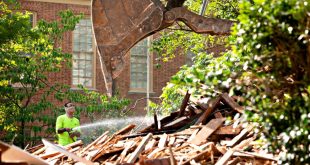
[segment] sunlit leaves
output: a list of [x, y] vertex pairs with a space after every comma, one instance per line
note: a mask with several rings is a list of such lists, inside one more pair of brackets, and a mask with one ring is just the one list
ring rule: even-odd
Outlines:
[[231, 50], [220, 57], [216, 58], [201, 52], [205, 48], [196, 49], [195, 53], [197, 53], [193, 66], [183, 67], [172, 79], [169, 85], [164, 88], [163, 99], [163, 106], [170, 108], [167, 104], [172, 104], [172, 100], [168, 99], [178, 100], [177, 89], [188, 90], [192, 91], [194, 96], [201, 95], [209, 97], [214, 97], [219, 93], [227, 92], [231, 95], [239, 96], [237, 101], [245, 107], [248, 120], [260, 123], [261, 127], [261, 141], [265, 141], [268, 145], [268, 149], [280, 155], [281, 160], [279, 164], [302, 164], [309, 162], [310, 156], [308, 152], [309, 144], [310, 91], [309, 44], [309, 15], [310, 9], [308, 0], [273, 0], [269, 1], [261, 0], [248, 1], [244, 0], [238, 6], [240, 7], [238, 19], [238, 23], [233, 29], [233, 35], [228, 38], [231, 44]]
[[[62, 49], [58, 48], [56, 43], [61, 43], [61, 37], [63, 33], [72, 30], [76, 23], [81, 17], [81, 15], [76, 16], [70, 11], [65, 11], [61, 13], [61, 21], [48, 22], [40, 20], [35, 28], [30, 21], [30, 13], [26, 11], [10, 11], [5, 3], [1, 0], [0, 5], [0, 64], [0, 93], [1, 97], [0, 104], [0, 112], [2, 117], [0, 131], [5, 131], [8, 139], [16, 139], [12, 136], [15, 134], [17, 139], [16, 144], [23, 145], [26, 139], [25, 133], [26, 125], [36, 131], [36, 127], [32, 127], [33, 123], [41, 123], [54, 126], [53, 116], [46, 116], [48, 115], [38, 116], [38, 115], [49, 109], [54, 107], [48, 100], [49, 94], [53, 94], [50, 90], [56, 91], [60, 89], [54, 86], [54, 82], [49, 82], [47, 73], [56, 72], [64, 68], [64, 64], [70, 61], [70, 55], [63, 53]], [[42, 91], [40, 97], [38, 97], [38, 91]], [[37, 97], [37, 101], [33, 101], [33, 97]], [[55, 98], [61, 98], [57, 96]]]

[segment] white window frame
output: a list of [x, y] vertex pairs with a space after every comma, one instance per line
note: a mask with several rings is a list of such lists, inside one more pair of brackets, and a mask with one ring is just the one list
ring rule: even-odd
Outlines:
[[[82, 84], [80, 84], [84, 86], [83, 87], [90, 89], [96, 89], [96, 51], [97, 51], [96, 47], [95, 43], [96, 44], [93, 33], [93, 30], [91, 26], [92, 36], [92, 50], [93, 54], [92, 65], [92, 81], [91, 86], [86, 86]], [[71, 83], [71, 88], [76, 90], [79, 84], [74, 84], [74, 80], [73, 82], [75, 76], [73, 76], [73, 72], [74, 56], [74, 30], [72, 33], [72, 61], [71, 78], [72, 76]], [[81, 20], [90, 19], [88, 20], [92, 21], [90, 17], [85, 17]], [[79, 52], [81, 52], [80, 50]]]
[[[149, 38], [145, 38], [148, 40], [147, 47], [148, 47], [146, 59], [147, 61], [147, 56], [149, 56], [149, 69], [148, 67], [150, 76], [149, 79], [149, 86], [150, 90], [149, 92], [153, 93], [153, 53], [150, 52], [150, 48], [152, 39], [152, 37], [147, 37]], [[129, 93], [146, 93], [147, 91], [147, 85], [145, 88], [133, 87], [132, 86], [131, 68], [132, 68], [131, 65], [132, 65], [131, 62], [131, 58], [132, 54], [130, 50], [130, 68], [129, 72], [130, 76], [130, 88]]]

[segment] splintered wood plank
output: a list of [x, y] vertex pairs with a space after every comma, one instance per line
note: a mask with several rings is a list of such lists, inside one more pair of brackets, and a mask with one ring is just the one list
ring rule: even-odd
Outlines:
[[181, 143], [187, 142], [183, 139], [176, 139], [175, 143], [173, 144], [175, 145], [180, 144], [181, 146]]
[[110, 141], [115, 141], [113, 142], [120, 140], [114, 137], [116, 137], [116, 133], [112, 135], [109, 139], [104, 141], [104, 143], [100, 145], [100, 149], [98, 151], [91, 159], [91, 161], [95, 161], [96, 160], [104, 154], [105, 154], [105, 148], [104, 146], [108, 144]]
[[157, 141], [155, 140], [157, 139], [153, 139], [149, 142], [148, 142], [145, 148], [145, 150], [148, 150], [154, 147], [155, 146]]
[[77, 146], [79, 146], [83, 145], [83, 141], [82, 140], [78, 140], [78, 141], [72, 143], [65, 146], [64, 146], [66, 149], [73, 148]]
[[27, 149], [27, 152], [32, 153], [40, 149], [40, 148], [44, 147], [44, 144], [40, 144], [38, 145], [37, 145]]
[[209, 142], [204, 144], [200, 146], [199, 146], [201, 150], [205, 150], [207, 147], [211, 146], [215, 146], [214, 142]]
[[225, 126], [221, 127], [214, 132], [215, 135], [236, 135], [240, 133], [241, 132], [241, 128], [239, 127], [235, 128], [234, 129], [232, 125], [228, 126]]
[[189, 146], [190, 146], [194, 149], [198, 151], [204, 151], [198, 146], [193, 144], [189, 144]]
[[[193, 131], [193, 129], [186, 129], [180, 132], [177, 132], [171, 135], [179, 136], [177, 135], [192, 135]], [[200, 128], [201, 128], [201, 127], [200, 126]]]
[[246, 128], [241, 131], [241, 133], [236, 136], [230, 141], [228, 142], [226, 146], [231, 147], [233, 146], [238, 142], [244, 138], [245, 138], [249, 131], [253, 129], [253, 126], [250, 126]]
[[227, 104], [234, 110], [240, 113], [243, 113], [244, 112], [244, 108], [238, 104], [226, 93], [225, 93], [221, 95], [221, 100]]
[[114, 146], [112, 147], [120, 148], [125, 146], [126, 141], [121, 140], [119, 141], [115, 144], [111, 144]]
[[249, 146], [250, 143], [255, 140], [255, 137], [251, 137], [242, 141], [234, 147], [234, 148], [242, 150], [244, 147]]
[[35, 155], [38, 155], [45, 151], [47, 147], [43, 146], [45, 147], [43, 147], [31, 154]]
[[195, 129], [192, 133], [188, 140], [188, 141], [192, 141], [195, 137], [196, 135], [199, 131], [199, 129]]
[[39, 158], [46, 159], [57, 156], [57, 155], [62, 154], [60, 152], [56, 151], [52, 152], [46, 153], [38, 156], [41, 157]]
[[158, 144], [158, 148], [165, 148], [168, 137], [168, 135], [167, 134], [163, 134], [160, 139]]
[[155, 130], [156, 130], [160, 129], [158, 124], [158, 120], [156, 112], [156, 110], [153, 116], [154, 118], [154, 126]]
[[233, 153], [233, 156], [244, 157], [254, 159], [254, 156], [252, 155], [247, 154], [236, 151]]
[[114, 143], [119, 140], [120, 136], [118, 139], [117, 136], [118, 135], [123, 135], [127, 133], [133, 129], [134, 127], [135, 129], [135, 125], [133, 124], [131, 124], [127, 126], [115, 133], [107, 140], [105, 140], [103, 144], [100, 145], [101, 149], [99, 150], [97, 154], [96, 153], [92, 159], [92, 161], [94, 161], [100, 157], [105, 153], [105, 148], [104, 146], [108, 143], [113, 140], [114, 142]]
[[172, 150], [171, 146], [169, 146], [169, 151], [170, 161], [170, 165], [176, 165], [177, 163]]
[[199, 125], [200, 123], [204, 123], [203, 124], [207, 121], [206, 120], [214, 110], [216, 107], [220, 102], [220, 97], [219, 97], [213, 102], [211, 103], [213, 104], [210, 104], [203, 114], [199, 117], [195, 124], [195, 125]]
[[167, 127], [172, 126], [176, 124], [180, 123], [187, 119], [187, 117], [185, 116], [178, 118], [170, 123], [167, 124], [163, 127]]
[[[58, 159], [64, 156], [65, 156], [65, 155], [61, 153], [61, 154], [55, 156], [48, 159], [47, 161], [50, 162], [56, 159]], [[75, 147], [77, 148], [70, 149], [69, 152], [73, 153], [74, 152], [80, 149], [82, 147]]]
[[185, 144], [182, 146], [176, 147], [174, 150], [174, 152], [180, 151], [184, 149], [184, 148], [188, 148], [189, 146], [189, 144]]
[[190, 129], [200, 129], [204, 126], [201, 124], [197, 125], [194, 125], [190, 126]]
[[217, 112], [213, 115], [217, 118], [223, 118], [222, 114], [219, 112]]
[[119, 156], [116, 154], [112, 156], [108, 161], [113, 161]]
[[87, 152], [87, 154], [85, 158], [88, 160], [91, 160], [93, 156], [94, 157], [96, 155], [99, 150], [98, 148], [97, 150], [95, 150]]
[[96, 145], [102, 144], [107, 140], [108, 136], [106, 135], [102, 137], [95, 145], [98, 146]]
[[165, 149], [163, 148], [157, 148], [153, 150], [153, 151], [146, 157], [150, 159], [154, 158], [155, 154]]
[[129, 158], [127, 162], [130, 163], [134, 163], [138, 157], [140, 153], [144, 150], [144, 148], [147, 143], [152, 137], [153, 136], [152, 133], [149, 133], [148, 135], [143, 138], [139, 145], [136, 149], [132, 154], [130, 158]]
[[178, 116], [179, 117], [183, 116], [187, 105], [188, 105], [188, 102], [191, 94], [187, 93], [189, 92], [187, 91], [185, 96], [182, 102]]
[[201, 145], [201, 144], [206, 142], [207, 138], [217, 129], [220, 127], [225, 120], [225, 118], [220, 118], [218, 119], [213, 119], [199, 131], [193, 140], [189, 141], [191, 143], [197, 145]]
[[[54, 151], [43, 154], [39, 155], [40, 158], [45, 159], [53, 157], [60, 154], [60, 152], [58, 151], [52, 150]], [[67, 150], [68, 150], [74, 147], [83, 145], [83, 144], [82, 140], [79, 140], [75, 142], [67, 145], [63, 147], [66, 149]]]
[[125, 148], [120, 155], [119, 160], [120, 158], [119, 162], [122, 162], [125, 158], [130, 148], [133, 147], [133, 146], [135, 142], [134, 141], [130, 141], [125, 144]]
[[170, 161], [169, 158], [163, 158], [159, 159], [155, 159], [149, 160], [145, 160], [139, 164], [148, 165], [169, 165]]
[[[159, 121], [160, 125], [162, 126], [170, 122], [176, 118], [178, 114], [178, 112], [172, 112], [169, 116], [165, 117]], [[138, 132], [141, 133], [147, 133], [152, 131], [156, 131], [155, 126], [155, 124], [151, 124], [153, 125], [147, 127], [140, 131]]]
[[234, 158], [234, 159], [230, 161], [229, 160], [227, 164], [230, 165], [235, 165], [240, 162], [242, 161], [240, 157], [238, 157]]
[[248, 152], [239, 151], [236, 153], [241, 154], [249, 155], [249, 157], [255, 157], [263, 159], [274, 160], [272, 161], [277, 161], [279, 160], [272, 155], [273, 154], [262, 153]]
[[176, 139], [176, 137], [172, 136], [170, 138], [169, 136], [169, 141], [168, 146], [169, 146], [173, 145]]
[[88, 145], [86, 146], [88, 147], [82, 148], [84, 149], [80, 152], [83, 153], [90, 148], [96, 144], [97, 144], [98, 140], [99, 141], [109, 133], [109, 131], [107, 131], [105, 132], [94, 141]]
[[215, 165], [225, 165], [232, 155], [233, 155], [234, 151], [235, 150], [231, 149], [229, 150], [217, 161]]
[[193, 156], [189, 157], [190, 158], [186, 161], [181, 163], [183, 165], [189, 164], [191, 161], [196, 161], [200, 159], [200, 160], [206, 158], [210, 157], [211, 153], [210, 149], [207, 149], [202, 152]]
[[136, 125], [132, 124], [130, 124], [127, 126], [115, 133], [115, 135], [123, 135], [127, 133], [133, 129], [133, 127], [134, 129]]

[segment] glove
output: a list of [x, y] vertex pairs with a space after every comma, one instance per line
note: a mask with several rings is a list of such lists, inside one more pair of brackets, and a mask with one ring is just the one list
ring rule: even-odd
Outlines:
[[78, 137], [80, 136], [80, 132], [74, 131], [76, 132], [70, 132], [69, 135], [71, 138]]
[[65, 131], [69, 132], [68, 133], [72, 131], [72, 128], [65, 128]]
[[60, 128], [60, 130], [59, 128], [57, 132], [59, 133], [59, 134], [64, 132], [68, 132], [68, 133], [72, 131], [72, 129], [70, 128]]

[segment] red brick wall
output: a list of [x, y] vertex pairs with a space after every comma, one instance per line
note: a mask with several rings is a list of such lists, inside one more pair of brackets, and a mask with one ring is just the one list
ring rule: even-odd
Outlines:
[[[37, 20], [43, 19], [49, 21], [51, 21], [60, 18], [56, 15], [60, 11], [70, 9], [76, 13], [84, 13], [85, 16], [90, 16], [90, 6], [54, 3], [22, 1], [22, 9], [32, 11], [37, 13]], [[161, 90], [166, 84], [169, 80], [171, 76], [175, 74], [179, 69], [179, 67], [185, 63], [185, 57], [181, 56], [167, 63], [163, 63], [160, 69], [155, 68], [155, 64], [153, 67], [153, 92], [150, 97], [158, 97], [162, 92]], [[128, 62], [125, 66], [124, 70], [116, 80], [116, 89], [120, 92], [121, 96], [131, 99], [133, 104], [138, 98], [146, 97], [146, 93], [129, 93], [130, 81], [130, 61], [129, 56], [127, 56]], [[65, 67], [59, 74], [52, 73], [48, 74], [50, 82], [56, 82], [68, 84], [71, 84], [72, 80], [71, 74], [71, 70]], [[99, 92], [104, 93], [105, 91], [104, 81], [100, 70], [100, 66], [98, 57], [97, 55], [96, 64], [96, 88]], [[72, 33], [66, 33], [63, 38], [62, 47], [64, 52], [72, 53]], [[137, 115], [144, 115], [146, 112], [144, 108], [146, 104], [146, 99], [138, 103], [134, 113]], [[55, 99], [51, 98], [53, 102], [62, 107], [63, 102], [57, 102]], [[156, 56], [153, 54], [153, 62], [154, 60]], [[82, 119], [81, 123], [82, 122], [87, 119]]]
[[[179, 56], [174, 59], [168, 62], [162, 63], [160, 68], [156, 68], [155, 64], [153, 65], [152, 84], [152, 89], [150, 95], [150, 97], [158, 97], [162, 94], [162, 89], [170, 79], [170, 77], [176, 73], [183, 64], [185, 64], [185, 56]], [[133, 105], [137, 99], [146, 98], [146, 93], [133, 92], [129, 92], [130, 90], [130, 63], [127, 63], [124, 70], [116, 80], [117, 88], [117, 89], [122, 97], [131, 98]], [[147, 113], [144, 109], [146, 105], [146, 99], [144, 99], [136, 103], [135, 114], [138, 115], [143, 115]], [[154, 54], [152, 60], [154, 64], [155, 62], [156, 55]], [[127, 56], [128, 62], [130, 61], [129, 58], [131, 56]], [[150, 99], [153, 101], [159, 100], [157, 99]]]

